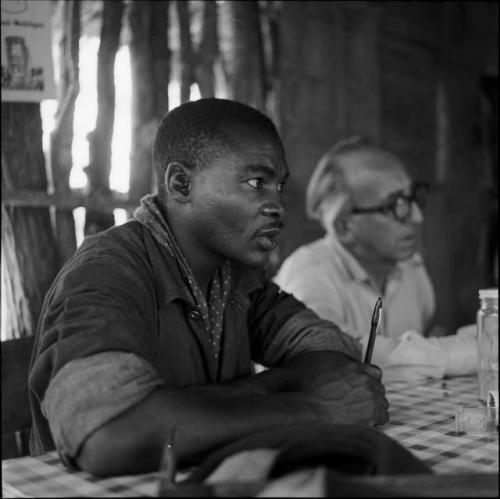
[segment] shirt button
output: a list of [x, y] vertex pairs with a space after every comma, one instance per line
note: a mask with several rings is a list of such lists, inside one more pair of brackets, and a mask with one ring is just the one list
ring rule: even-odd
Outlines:
[[188, 317], [196, 321], [201, 321], [201, 313], [196, 310], [192, 310], [188, 313]]
[[239, 302], [232, 298], [228, 300], [228, 303], [232, 305], [237, 311], [241, 311], [243, 307], [242, 306]]

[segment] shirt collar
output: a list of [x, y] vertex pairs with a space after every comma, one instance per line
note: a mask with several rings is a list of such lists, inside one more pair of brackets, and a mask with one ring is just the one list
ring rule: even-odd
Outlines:
[[361, 282], [369, 282], [369, 277], [367, 273], [357, 260], [344, 246], [338, 239], [335, 234], [331, 233], [330, 234], [326, 234], [324, 239], [333, 252], [341, 262], [343, 266], [347, 271], [352, 279]]
[[[175, 258], [171, 255], [165, 247], [161, 245], [152, 237], [149, 240], [149, 244], [157, 247], [156, 251], [150, 251], [150, 255], [158, 255], [152, 258], [153, 266], [155, 270], [155, 279], [158, 292], [159, 303], [166, 304], [178, 299], [180, 299], [194, 306], [195, 306], [192, 296], [183, 280], [182, 275]], [[264, 271], [233, 262], [231, 263], [232, 279], [232, 283], [230, 295], [244, 297], [254, 290], [263, 287], [263, 281]]]

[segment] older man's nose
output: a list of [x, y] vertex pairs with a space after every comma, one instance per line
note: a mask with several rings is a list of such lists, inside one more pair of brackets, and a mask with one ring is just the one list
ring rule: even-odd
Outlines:
[[414, 200], [411, 204], [411, 219], [413, 223], [418, 224], [422, 223], [424, 219], [424, 217], [421, 209], [415, 201]]

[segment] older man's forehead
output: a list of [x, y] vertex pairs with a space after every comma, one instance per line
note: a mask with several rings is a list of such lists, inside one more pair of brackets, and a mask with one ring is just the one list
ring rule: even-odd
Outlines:
[[344, 169], [348, 188], [350, 189], [355, 201], [360, 202], [365, 200], [371, 203], [376, 203], [385, 199], [393, 193], [408, 190], [411, 180], [402, 162], [392, 155], [373, 154], [362, 154], [356, 158], [353, 154], [344, 165]]
[[367, 182], [372, 182], [374, 177], [382, 176], [385, 178], [392, 178], [402, 180], [409, 178], [407, 170], [402, 161], [392, 154], [381, 151], [356, 151], [342, 157], [341, 161], [345, 177], [349, 185], [353, 188], [364, 184]]

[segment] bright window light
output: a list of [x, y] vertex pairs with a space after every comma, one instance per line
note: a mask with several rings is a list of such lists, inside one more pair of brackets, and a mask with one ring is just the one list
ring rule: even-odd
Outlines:
[[[73, 163], [70, 174], [69, 183], [71, 188], [84, 188], [87, 184], [87, 177], [83, 170], [89, 163], [89, 144], [86, 136], [95, 128], [97, 113], [97, 57], [99, 46], [99, 38], [82, 36], [79, 43], [80, 53], [79, 65], [80, 91], [75, 103], [72, 155]], [[129, 191], [130, 154], [131, 136], [131, 72], [128, 46], [124, 45], [118, 50], [115, 61], [115, 114], [111, 156], [110, 189], [124, 193]], [[42, 100], [41, 110], [43, 129], [43, 148], [48, 161], [50, 145], [50, 134], [55, 126], [55, 115], [57, 108], [57, 100]], [[169, 110], [180, 105], [180, 85], [176, 80], [168, 85]], [[75, 219], [77, 244], [79, 245], [83, 239], [83, 231], [85, 212], [84, 207], [73, 210]], [[114, 212], [116, 224], [124, 223], [126, 219], [126, 211], [117, 209]], [[190, 90], [190, 100], [197, 100], [201, 98], [198, 85], [194, 83]]]

